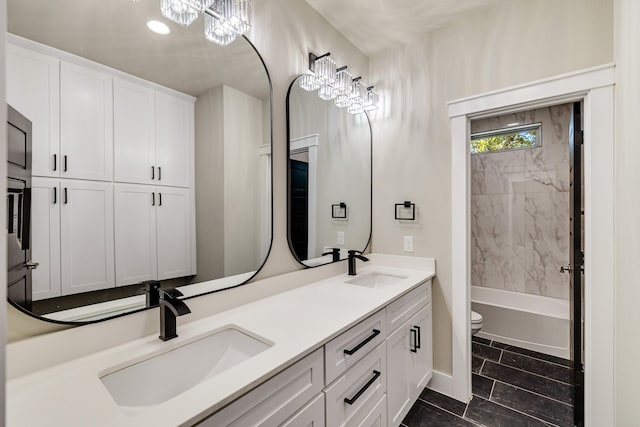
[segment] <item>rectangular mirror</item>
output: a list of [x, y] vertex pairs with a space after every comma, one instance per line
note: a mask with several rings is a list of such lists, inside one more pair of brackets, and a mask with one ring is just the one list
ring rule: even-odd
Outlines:
[[[162, 17], [158, 1], [107, 0], [8, 0], [7, 71], [7, 102], [29, 124], [30, 152], [31, 167], [15, 173], [26, 176], [31, 197], [30, 246], [14, 244], [20, 266], [29, 272], [10, 286], [10, 301], [22, 311], [56, 322], [89, 322], [139, 310], [153, 304], [153, 295], [145, 295], [145, 282], [159, 282], [158, 286], [178, 286], [189, 297], [244, 284], [264, 265], [271, 243], [271, 83], [263, 60], [248, 39], [241, 37], [224, 47], [206, 40], [202, 16], [186, 28]], [[13, 206], [27, 207], [21, 186], [16, 186]], [[164, 35], [150, 30], [164, 23]]]
[[288, 201], [289, 245], [296, 259], [306, 266], [313, 267], [347, 258], [347, 250], [353, 249], [363, 251], [368, 247], [371, 234], [372, 164], [371, 129], [366, 113], [350, 114], [347, 108], [338, 108], [333, 101], [320, 99], [315, 91], [307, 91], [300, 86], [303, 76], [299, 76], [290, 86], [287, 98], [288, 139], [289, 143]]

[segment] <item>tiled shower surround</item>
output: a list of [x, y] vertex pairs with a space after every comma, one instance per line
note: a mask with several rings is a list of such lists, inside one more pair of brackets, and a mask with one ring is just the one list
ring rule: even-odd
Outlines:
[[570, 182], [569, 129], [571, 120], [572, 104], [555, 106], [472, 121], [471, 133], [506, 128], [508, 124], [517, 122], [521, 124], [542, 122], [541, 147], [471, 155], [471, 257], [472, 267], [471, 280], [473, 285], [565, 299], [569, 296], [569, 275], [560, 273], [560, 266], [569, 263], [569, 194]]

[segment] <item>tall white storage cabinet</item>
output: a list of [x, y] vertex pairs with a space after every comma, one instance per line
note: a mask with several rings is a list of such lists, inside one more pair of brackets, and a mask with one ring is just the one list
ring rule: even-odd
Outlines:
[[32, 259], [39, 263], [39, 268], [32, 270], [32, 298], [34, 301], [61, 296], [60, 253], [60, 180], [52, 178], [41, 178], [33, 177], [32, 182]]
[[59, 159], [60, 113], [59, 84], [59, 59], [46, 55], [9, 43], [6, 52], [7, 102], [32, 122], [32, 173], [36, 176], [59, 176], [59, 169], [57, 163]]
[[190, 189], [167, 187], [157, 187], [157, 242], [158, 280], [184, 276], [192, 274], [192, 256], [191, 227], [191, 210]]
[[115, 286], [113, 202], [113, 185], [108, 183], [72, 180], [63, 180], [61, 184], [61, 263], [62, 295], [101, 289]]
[[113, 113], [112, 78], [108, 74], [65, 62], [61, 62], [60, 71], [60, 105], [61, 177], [110, 181], [113, 177]]
[[120, 182], [152, 184], [156, 178], [155, 151], [155, 92], [150, 88], [119, 79], [114, 79], [114, 180]]
[[189, 142], [193, 140], [193, 103], [162, 93], [157, 92], [155, 97], [156, 137], [155, 154], [157, 170], [157, 185], [189, 187], [191, 182], [192, 149]]
[[154, 186], [115, 184], [115, 228], [116, 250], [116, 285], [121, 286], [157, 279], [156, 220], [157, 208], [156, 192]]

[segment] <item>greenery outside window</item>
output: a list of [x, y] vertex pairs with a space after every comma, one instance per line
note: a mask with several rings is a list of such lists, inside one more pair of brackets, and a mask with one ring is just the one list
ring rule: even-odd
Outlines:
[[535, 123], [519, 126], [517, 126], [471, 134], [471, 142], [470, 146], [471, 154], [478, 154], [528, 148], [532, 148], [541, 146], [541, 123]]

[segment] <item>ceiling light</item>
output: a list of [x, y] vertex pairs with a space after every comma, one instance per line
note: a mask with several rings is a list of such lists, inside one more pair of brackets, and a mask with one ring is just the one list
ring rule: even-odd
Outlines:
[[238, 35], [240, 36], [249, 30], [252, 24], [252, 0], [161, 0], [161, 11], [162, 15], [183, 26], [188, 26], [198, 18], [200, 13], [204, 14], [205, 20], [204, 27], [206, 39], [223, 46], [232, 43]]
[[168, 35], [170, 32], [170, 30], [168, 26], [160, 21], [150, 20], [151, 21], [147, 21], [147, 27], [152, 31], [158, 34], [164, 35]]

